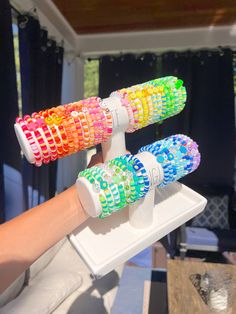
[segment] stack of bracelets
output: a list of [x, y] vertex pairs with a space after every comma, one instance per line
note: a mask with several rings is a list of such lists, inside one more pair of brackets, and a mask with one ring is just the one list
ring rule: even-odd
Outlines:
[[17, 117], [16, 122], [20, 126], [26, 137], [33, 152], [35, 159], [35, 165], [40, 167], [42, 163], [49, 163], [49, 162], [96, 145], [109, 139], [112, 133], [112, 117], [109, 109], [101, 107], [101, 99], [98, 97], [91, 97], [91, 98], [62, 106], [55, 107], [50, 109], [34, 113], [30, 116], [26, 115], [22, 118]]
[[[91, 97], [91, 98], [41, 111], [31, 115], [26, 115], [22, 118], [18, 117], [15, 122], [22, 130], [34, 156], [34, 163], [37, 167], [49, 162], [107, 141], [111, 136], [113, 129], [112, 114], [107, 107], [107, 102], [103, 102], [99, 97]], [[127, 88], [122, 89], [111, 94], [109, 100], [112, 104], [113, 97], [119, 97], [121, 105], [125, 106], [129, 120], [129, 124], [127, 132], [131, 132], [179, 113], [183, 109], [186, 99], [186, 89], [182, 86], [183, 82], [175, 77], [165, 77]]]
[[137, 157], [127, 154], [127, 155], [115, 158], [103, 164], [84, 170], [79, 174], [78, 178], [83, 177], [87, 179], [92, 186], [94, 192], [98, 193], [99, 200], [102, 208], [102, 212], [99, 217], [103, 218], [133, 202], [145, 196], [149, 189], [150, 184], [147, 172], [142, 163]]
[[127, 108], [129, 119], [129, 127], [127, 132], [133, 132], [136, 130], [165, 119], [179, 113], [184, 108], [186, 100], [186, 89], [182, 85], [184, 81], [172, 76], [157, 79], [141, 84], [136, 85], [128, 88], [124, 88], [115, 92], [111, 93], [110, 97], [118, 97], [123, 105]]
[[[91, 185], [92, 190], [97, 193], [101, 205], [102, 211], [98, 218], [104, 218], [110, 215], [114, 212], [144, 197], [150, 188], [150, 179], [148, 173], [148, 169], [145, 169], [143, 163], [139, 160], [138, 155], [134, 156], [128, 154], [109, 161], [101, 165], [95, 166], [80, 172], [78, 178], [85, 178]], [[164, 186], [194, 171], [198, 166], [200, 162], [200, 155], [197, 144], [185, 135], [174, 135], [144, 147], [140, 149], [140, 153], [146, 151], [153, 154], [156, 158], [157, 162], [162, 166], [164, 177], [159, 187]]]
[[197, 169], [200, 163], [200, 154], [198, 150], [198, 145], [188, 137], [186, 135], [178, 134], [179, 135], [174, 135], [164, 139], [156, 142], [150, 145], [145, 146], [140, 149], [139, 152], [143, 152], [146, 151], [151, 153], [155, 156], [157, 161], [162, 167], [164, 176], [162, 182], [157, 187], [162, 187], [181, 178]]

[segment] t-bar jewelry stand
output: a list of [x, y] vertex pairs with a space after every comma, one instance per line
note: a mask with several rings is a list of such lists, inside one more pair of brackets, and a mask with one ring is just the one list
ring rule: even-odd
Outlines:
[[[152, 188], [144, 198], [102, 220], [98, 218], [90, 218], [81, 226], [72, 233], [69, 238], [72, 244], [94, 275], [98, 277], [105, 275], [119, 265], [138, 253], [201, 212], [204, 208], [206, 204], [206, 199], [197, 193], [182, 184], [177, 182], [160, 189]], [[126, 154], [125, 137], [124, 133], [128, 126], [128, 115], [126, 110], [121, 104], [119, 98], [115, 97], [110, 97], [102, 101], [103, 105], [109, 108], [112, 113], [113, 121], [113, 130], [112, 137], [106, 142], [102, 144], [102, 148], [104, 161]], [[162, 170], [158, 165], [154, 156], [146, 152], [137, 155], [148, 171], [150, 182], [154, 186], [162, 180]], [[77, 183], [79, 196], [82, 204], [96, 216], [96, 204], [94, 203], [93, 192], [83, 186], [80, 179]]]

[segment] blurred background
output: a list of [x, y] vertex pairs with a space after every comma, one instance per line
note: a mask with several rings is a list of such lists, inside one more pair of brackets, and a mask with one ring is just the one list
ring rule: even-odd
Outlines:
[[14, 133], [13, 125], [16, 116], [94, 96], [107, 97], [114, 90], [168, 75], [172, 75], [182, 79], [187, 89], [187, 105], [182, 113], [159, 124], [153, 125], [127, 136], [127, 148], [134, 154], [140, 147], [172, 134], [183, 133], [193, 138], [199, 145], [202, 161], [198, 170], [182, 182], [204, 195], [208, 200], [208, 204], [204, 212], [171, 234], [162, 241], [152, 246], [128, 262], [132, 266], [156, 268], [166, 268], [166, 258], [189, 258], [236, 264], [236, 258], [232, 253], [236, 248], [236, 220], [235, 189], [236, 185], [235, 130], [236, 58], [236, 4], [234, 0], [203, 1], [191, 0], [174, 1], [157, 0], [137, 1], [79, 0], [41, 0], [0, 0], [0, 95], [1, 99], [0, 114], [1, 149], [0, 160], [0, 222], [7, 221], [28, 209], [46, 200], [74, 184], [79, 171], [85, 168], [96, 148], [78, 153], [40, 168], [30, 166], [22, 155]]

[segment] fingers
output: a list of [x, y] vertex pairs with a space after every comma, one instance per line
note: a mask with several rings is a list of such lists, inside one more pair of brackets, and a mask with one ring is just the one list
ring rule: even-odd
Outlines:
[[[99, 152], [93, 155], [92, 156], [90, 161], [87, 167], [88, 168], [90, 168], [98, 164], [99, 164], [103, 163], [103, 159], [102, 152]], [[130, 153], [127, 149], [126, 152], [127, 154], [131, 154]]]
[[93, 155], [92, 156], [90, 161], [87, 167], [88, 168], [90, 168], [98, 164], [103, 163], [103, 161], [102, 152], [99, 152]]

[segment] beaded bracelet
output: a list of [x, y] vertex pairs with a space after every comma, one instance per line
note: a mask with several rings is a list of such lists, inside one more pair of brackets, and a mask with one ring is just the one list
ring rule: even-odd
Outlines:
[[94, 145], [96, 145], [102, 142], [103, 130], [102, 132], [103, 128], [102, 115], [100, 113], [97, 109], [93, 109], [95, 110], [91, 111], [91, 115], [93, 123], [94, 131]]
[[[44, 130], [48, 127], [50, 128], [52, 135], [56, 145], [58, 157], [59, 158], [63, 157], [65, 154], [63, 147], [63, 143], [59, 129], [58, 129], [61, 124], [62, 118], [55, 113], [53, 108], [38, 113], [43, 117], [44, 117], [44, 122], [46, 122], [42, 124], [42, 129]], [[54, 117], [50, 116], [54, 113], [55, 115]]]
[[75, 120], [74, 122], [73, 116], [70, 115], [72, 114], [68, 114], [67, 117], [67, 123], [66, 121], [67, 126], [66, 130], [68, 134], [68, 130], [69, 130], [72, 141], [71, 142], [71, 153], [77, 152], [79, 147], [78, 138], [76, 132], [77, 128], [76, 127]]
[[144, 118], [144, 127], [150, 124], [151, 120], [151, 118], [153, 115], [153, 105], [152, 103], [148, 103], [146, 99], [147, 98], [143, 98], [141, 101], [143, 106]]
[[[127, 94], [125, 91], [122, 95], [119, 91], [115, 91], [110, 94], [110, 97], [115, 97], [119, 98], [121, 103], [126, 109], [128, 114], [129, 120], [129, 125], [131, 125], [133, 126], [135, 122], [134, 117], [134, 113], [131, 107], [128, 99], [127, 98]], [[135, 112], [137, 111], [136, 109]]]
[[[64, 106], [67, 113], [66, 114], [67, 126], [66, 130], [67, 134], [69, 131], [69, 138], [71, 138], [71, 149], [70, 153], [73, 153], [78, 151], [80, 144], [79, 139], [77, 135], [77, 129], [78, 125], [76, 123], [73, 115], [72, 112], [74, 113], [75, 112], [75, 108], [79, 106], [75, 104], [77, 103], [70, 103]], [[73, 146], [72, 144], [73, 141]]]
[[[113, 176], [112, 178], [108, 178], [110, 179], [108, 184], [111, 189], [111, 192], [113, 192], [113, 198], [114, 202], [108, 202], [111, 212], [117, 211], [119, 208], [124, 207], [125, 203], [124, 199], [125, 197], [124, 191], [121, 191], [121, 189], [120, 184], [122, 179], [120, 176], [117, 182], [117, 179], [115, 167], [110, 165], [110, 169], [109, 166], [105, 164], [105, 168], [106, 166], [109, 170], [108, 169], [108, 174], [111, 170], [113, 174]], [[110, 162], [107, 163], [110, 164]]]
[[114, 202], [112, 198], [112, 196], [109, 190], [108, 183], [105, 181], [103, 179], [99, 173], [99, 171], [96, 166], [89, 169], [89, 175], [90, 177], [91, 175], [94, 181], [93, 185], [94, 187], [94, 191], [98, 193], [100, 195], [98, 195], [102, 208], [102, 212], [99, 217], [100, 218], [104, 218], [108, 216], [113, 212], [114, 212]]
[[71, 127], [73, 122], [70, 116], [69, 117], [67, 113], [62, 119], [62, 124], [64, 128], [67, 137], [68, 149], [68, 153], [71, 154], [75, 152], [74, 135], [73, 137], [72, 129]]
[[76, 125], [72, 115], [71, 116], [71, 111], [72, 113], [74, 107], [72, 103], [68, 103], [70, 104], [65, 105], [65, 113], [66, 125], [65, 129], [70, 140], [70, 154], [76, 152], [78, 149], [78, 138], [76, 135]]
[[57, 154], [57, 158], [62, 158], [65, 154], [63, 147], [62, 139], [60, 134], [59, 127], [60, 123], [61, 122], [57, 121], [57, 124], [44, 125], [43, 123], [42, 127], [43, 131], [45, 127], [49, 126], [50, 129], [56, 146]]
[[73, 137], [70, 132], [70, 130], [69, 129], [67, 133], [67, 129], [66, 125], [67, 121], [66, 116], [67, 116], [66, 105], [64, 106], [59, 106], [54, 109], [56, 109], [55, 112], [61, 120], [61, 122], [58, 126], [58, 130], [62, 141], [62, 145], [64, 153], [64, 155], [67, 155], [71, 153], [73, 145]]
[[89, 140], [88, 147], [91, 147], [95, 145], [94, 142], [95, 144], [95, 132], [92, 118], [91, 117], [91, 113], [90, 115], [89, 108], [88, 110], [85, 106], [84, 108], [85, 118], [86, 118], [88, 127], [89, 129]]
[[86, 121], [87, 119], [87, 123], [89, 130], [89, 140], [88, 147], [91, 147], [95, 145], [95, 133], [94, 126], [91, 114], [91, 110], [90, 103], [88, 102], [86, 103], [84, 103], [84, 108], [83, 106], [82, 110], [85, 115]]
[[[125, 182], [123, 182], [124, 178], [122, 175], [122, 170], [118, 167], [112, 164], [110, 160], [103, 165], [103, 167], [104, 167], [108, 170], [106, 171], [112, 175], [112, 181], [114, 184], [114, 189], [116, 188], [114, 197], [115, 197], [118, 202], [118, 198], [119, 196], [119, 202], [116, 203], [116, 206], [115, 211], [119, 209], [124, 207], [127, 203], [126, 200], [125, 187], [124, 189]], [[118, 191], [118, 196], [117, 198], [116, 195]]]
[[[126, 192], [130, 188], [127, 181], [124, 181], [124, 176], [121, 174], [124, 174], [121, 169], [113, 164], [112, 165], [110, 161], [108, 162], [107, 163], [107, 167], [108, 167], [113, 170], [112, 171], [114, 174], [112, 178], [115, 187], [116, 186], [117, 187], [119, 196], [119, 203], [116, 204], [115, 208], [111, 209], [110, 208], [110, 213], [111, 213], [120, 209], [121, 208], [125, 207], [131, 200], [129, 199], [130, 195], [131, 194]], [[103, 212], [100, 216], [100, 218], [103, 218]]]
[[150, 103], [154, 104], [153, 105], [153, 120], [151, 121], [159, 121], [162, 113], [162, 101], [161, 94], [159, 93], [151, 96], [149, 96], [150, 98]]
[[92, 167], [91, 169], [91, 173], [100, 185], [100, 189], [104, 191], [103, 192], [107, 202], [107, 204], [112, 211], [114, 210], [115, 206], [115, 200], [113, 196], [112, 192], [110, 188], [110, 183], [108, 183], [107, 179], [107, 175], [105, 171], [102, 168], [98, 167]]
[[80, 122], [82, 127], [83, 137], [83, 149], [88, 148], [89, 146], [90, 136], [89, 132], [89, 128], [85, 113], [82, 110], [79, 114]]
[[114, 182], [117, 186], [119, 190], [120, 196], [120, 201], [119, 208], [123, 207], [129, 203], [133, 201], [134, 197], [134, 193], [132, 185], [132, 183], [129, 179], [128, 177], [128, 173], [119, 168], [117, 165], [109, 163], [109, 168], [110, 166], [113, 170], [114, 169], [115, 174], [113, 178]]
[[[63, 106], [60, 106], [53, 109], [47, 110], [38, 112], [40, 116], [41, 114], [44, 118], [46, 125], [51, 128], [55, 141], [57, 138], [57, 145], [63, 149], [58, 150], [60, 151], [60, 157], [63, 157], [68, 154], [69, 150], [68, 142], [67, 139], [67, 135], [64, 129], [62, 121], [63, 121], [64, 117], [63, 108], [58, 108]], [[50, 114], [53, 114], [51, 113], [55, 113], [57, 117], [57, 127], [54, 126], [53, 120]], [[59, 141], [60, 138], [60, 143]]]
[[18, 117], [17, 119], [16, 117], [16, 124], [17, 122], [20, 126], [31, 148], [34, 155], [35, 161], [35, 165], [37, 166], [41, 166], [42, 164], [42, 158], [41, 153], [39, 150], [39, 148], [36, 143], [33, 137], [31, 132], [29, 131], [25, 122], [22, 118]]
[[115, 175], [115, 173], [114, 169], [108, 167], [106, 163], [96, 166], [99, 168], [102, 168], [105, 172], [106, 173], [104, 179], [106, 179], [108, 183], [111, 190], [111, 192], [114, 198], [115, 205], [117, 206], [120, 202], [120, 196], [119, 191], [117, 185], [113, 183], [113, 179]]
[[92, 186], [94, 191], [97, 193], [99, 193], [98, 196], [102, 209], [102, 213], [101, 214], [103, 219], [111, 214], [111, 212], [108, 206], [106, 198], [103, 193], [103, 191], [101, 191], [99, 183], [97, 183], [95, 179], [92, 175], [91, 172], [91, 168], [83, 171], [79, 174], [78, 179], [79, 177], [83, 177], [85, 178], [89, 181]]
[[42, 116], [37, 113], [32, 113], [32, 115], [31, 116], [35, 124], [35, 128], [34, 132], [35, 134], [38, 139], [42, 137], [42, 134], [44, 134], [44, 137], [46, 141], [46, 145], [49, 153], [49, 159], [47, 163], [51, 160], [56, 160], [58, 157], [58, 150], [56, 142], [50, 128], [46, 124], [43, 116]]
[[74, 126], [75, 128], [73, 132], [74, 132], [74, 137], [75, 147], [77, 148], [76, 151], [84, 149], [84, 143], [83, 138], [84, 134], [82, 125], [81, 120], [81, 114], [83, 119], [84, 117], [84, 116], [82, 112], [83, 104], [82, 106], [82, 101], [77, 101], [79, 102], [75, 102], [69, 105], [69, 113], [74, 122]]
[[[140, 191], [142, 187], [140, 183], [141, 183], [138, 176], [136, 172], [132, 166], [125, 157], [124, 155], [123, 158], [121, 157], [118, 158], [119, 162], [121, 162], [126, 168], [127, 166], [127, 176], [129, 176], [130, 181], [131, 180], [130, 184], [131, 190], [133, 193], [134, 194], [130, 197], [131, 201], [133, 201], [138, 200], [136, 199], [140, 197]], [[129, 175], [128, 175], [129, 173], [131, 174]]]
[[102, 113], [105, 119], [105, 129], [104, 127], [103, 132], [104, 130], [102, 138], [103, 141], [107, 141], [110, 137], [112, 133], [112, 129], [113, 125], [112, 116], [110, 110], [107, 108], [102, 108]]
[[137, 122], [134, 126], [136, 129], [143, 127], [144, 121], [143, 115], [144, 117], [143, 107], [141, 102], [140, 99], [136, 98], [137, 99], [134, 99], [133, 103], [135, 106], [137, 110], [137, 114], [136, 114], [138, 122], [137, 120]]
[[100, 139], [102, 136], [102, 129], [98, 130], [98, 125], [104, 129], [105, 125], [104, 116], [102, 120], [102, 118], [100, 114], [99, 113], [99, 109], [101, 109], [99, 104], [100, 102], [100, 98], [96, 97], [92, 97], [82, 101], [83, 105], [83, 109], [82, 109], [85, 114], [85, 119], [86, 119], [89, 131], [89, 142], [86, 147], [90, 147], [96, 145], [98, 141], [98, 137]]
[[25, 115], [23, 118], [23, 119], [26, 124], [29, 131], [33, 132], [38, 143], [42, 154], [43, 162], [45, 163], [49, 163], [50, 159], [50, 154], [49, 154], [47, 146], [41, 134], [36, 128], [36, 126], [34, 122], [30, 116], [29, 115]]
[[67, 135], [62, 124], [60, 124], [57, 129], [58, 129], [62, 142], [63, 154], [63, 156], [65, 156], [69, 154], [69, 150], [68, 141]]
[[50, 158], [52, 161], [57, 159], [59, 157], [58, 146], [57, 148], [57, 143], [54, 136], [52, 131], [51, 130], [46, 124], [43, 118], [36, 113], [34, 113], [31, 115], [33, 119], [34, 118], [37, 130], [37, 131], [41, 128], [45, 136], [49, 146], [50, 150]]
[[75, 131], [75, 132], [77, 139], [78, 150], [82, 150], [84, 145], [83, 142], [83, 133], [82, 126], [80, 120], [78, 111], [75, 110], [71, 112], [71, 116], [73, 117], [75, 125], [76, 130]]
[[90, 145], [91, 146], [96, 145], [102, 142], [102, 138], [103, 130], [105, 126], [105, 122], [102, 116], [102, 109], [100, 106], [100, 98], [98, 97], [92, 97], [88, 99], [87, 100], [86, 107], [87, 107], [90, 117], [90, 124], [92, 123], [91, 127], [93, 131], [93, 140]]
[[150, 115], [149, 110], [149, 105], [147, 105], [146, 98], [147, 97], [143, 97], [144, 95], [144, 93], [142, 93], [146, 91], [141, 91], [140, 91], [135, 94], [138, 96], [140, 101], [143, 108], [143, 122], [141, 123], [142, 127], [144, 127], [148, 125], [149, 115]]
[[116, 96], [120, 98], [122, 103], [127, 109], [129, 117], [129, 127], [127, 132], [132, 132], [151, 123], [154, 123], [176, 114], [183, 109], [186, 98], [186, 90], [182, 85], [183, 81], [171, 76], [169, 77], [162, 78], [119, 90], [111, 94], [111, 96]]
[[147, 109], [148, 108], [144, 108], [143, 105], [142, 100], [146, 98], [142, 96], [145, 91], [140, 90], [139, 86], [136, 85], [136, 87], [134, 91], [133, 90], [133, 95], [131, 92], [130, 97], [131, 99], [135, 98], [131, 103], [132, 108], [133, 106], [133, 111], [135, 107], [136, 108], [138, 112], [137, 115], [135, 115], [137, 118], [136, 125], [133, 126], [135, 127], [133, 128], [138, 129], [145, 126], [146, 125], [146, 121], [148, 117], [147, 114], [148, 114]]
[[133, 172], [128, 169], [127, 164], [124, 164], [121, 159], [118, 157], [114, 159], [110, 161], [109, 160], [108, 166], [110, 167], [114, 167], [116, 175], [120, 176], [121, 180], [119, 180], [119, 183], [121, 183], [125, 193], [127, 203], [133, 202], [133, 201], [137, 200], [138, 194], [137, 190], [136, 189], [136, 184], [137, 180]]
[[139, 184], [141, 185], [140, 192], [140, 196], [143, 197], [144, 197], [149, 190], [150, 188], [150, 181], [146, 170], [144, 166], [140, 160], [136, 157], [130, 154], [125, 154], [127, 155], [120, 157], [122, 158], [126, 158], [129, 163], [131, 164], [139, 179]]
[[43, 157], [43, 163], [47, 164], [49, 163], [51, 158], [50, 157], [50, 153], [44, 139], [42, 135], [39, 131], [40, 130], [35, 129], [34, 134], [37, 140], [37, 141], [39, 144]]

